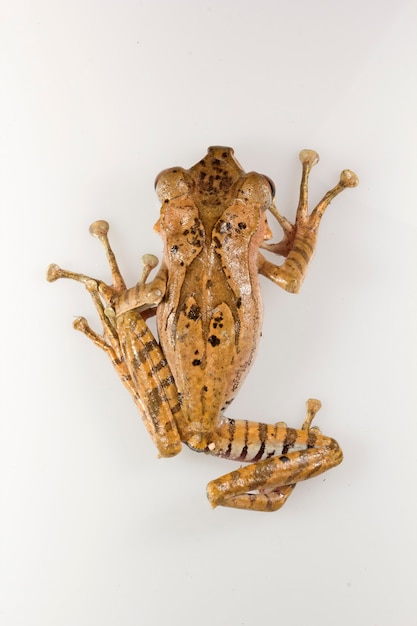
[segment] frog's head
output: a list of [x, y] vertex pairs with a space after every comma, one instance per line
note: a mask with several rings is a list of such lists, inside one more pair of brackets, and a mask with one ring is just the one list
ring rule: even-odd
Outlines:
[[188, 170], [181, 167], [170, 168], [162, 171], [156, 179], [155, 186], [158, 196], [162, 202], [176, 197], [194, 193], [210, 198], [224, 197], [236, 183], [245, 173], [233, 155], [233, 148], [214, 146], [209, 148], [206, 156]]
[[229, 147], [213, 146], [208, 148], [207, 155], [189, 170], [189, 172], [194, 181], [196, 187], [201, 194], [213, 197], [226, 195], [236, 183], [245, 173], [241, 166], [235, 158], [233, 149]]
[[189, 170], [197, 192], [210, 203], [218, 204], [223, 202], [228, 195], [243, 199], [249, 194], [252, 200], [264, 202], [267, 207], [273, 198], [275, 190], [272, 181], [267, 177], [254, 172], [246, 173], [234, 156], [234, 151], [231, 147], [213, 146], [208, 148], [207, 155]]
[[155, 183], [156, 191], [162, 203], [179, 196], [192, 195], [202, 203], [214, 205], [223, 204], [228, 196], [237, 195], [240, 187], [248, 187], [249, 180], [254, 176], [262, 180], [262, 184], [266, 184], [269, 189], [268, 193], [274, 193], [273, 184], [269, 179], [258, 174], [247, 175], [234, 156], [233, 148], [220, 146], [213, 146], [208, 148], [206, 156], [188, 170], [180, 167], [172, 168], [162, 171], [158, 176]]

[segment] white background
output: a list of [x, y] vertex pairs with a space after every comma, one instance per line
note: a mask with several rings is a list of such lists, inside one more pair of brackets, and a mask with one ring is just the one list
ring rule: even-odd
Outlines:
[[[8, 0], [1, 10], [1, 238], [2, 265], [1, 552], [0, 621], [3, 626], [58, 626], [187, 624], [244, 626], [264, 623], [292, 625], [405, 626], [416, 624], [416, 326], [417, 216], [415, 192], [416, 152], [416, 4], [412, 1], [195, 1]], [[265, 307], [264, 335], [256, 364], [228, 415], [300, 426], [307, 396], [319, 397], [324, 404], [316, 423], [342, 443], [346, 461], [328, 474], [298, 487], [282, 511], [270, 514], [210, 508], [205, 496], [205, 483], [237, 465], [185, 451], [175, 459], [159, 461], [134, 406], [103, 354], [70, 326], [75, 316], [84, 315], [99, 329], [89, 296], [79, 284], [61, 281], [52, 285], [43, 280], [49, 262], [109, 280], [103, 249], [88, 235], [88, 225], [98, 217], [111, 222], [111, 238], [128, 284], [137, 282], [143, 252], [161, 253], [160, 238], [151, 230], [159, 214], [152, 181], [161, 168], [194, 165], [212, 144], [231, 145], [244, 168], [265, 173], [276, 181], [278, 207], [293, 219], [300, 176], [299, 149], [316, 148], [322, 159], [311, 175], [311, 202], [318, 201], [345, 167], [358, 172], [360, 187], [346, 191], [334, 201], [323, 221], [318, 250], [301, 294], [293, 297], [262, 278]]]

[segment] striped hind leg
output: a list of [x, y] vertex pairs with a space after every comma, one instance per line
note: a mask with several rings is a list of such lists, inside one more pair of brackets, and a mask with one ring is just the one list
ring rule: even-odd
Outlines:
[[290, 428], [282, 423], [271, 425], [240, 420], [227, 420], [219, 426], [207, 452], [214, 455], [239, 461], [249, 462], [249, 464], [210, 482], [207, 488], [207, 494], [212, 506], [223, 506], [260, 511], [276, 511], [284, 504], [298, 482], [314, 477], [339, 464], [343, 457], [342, 452], [335, 440], [322, 435], [317, 428], [311, 428], [312, 419], [320, 407], [320, 402], [310, 399], [307, 403], [307, 415], [301, 430]]

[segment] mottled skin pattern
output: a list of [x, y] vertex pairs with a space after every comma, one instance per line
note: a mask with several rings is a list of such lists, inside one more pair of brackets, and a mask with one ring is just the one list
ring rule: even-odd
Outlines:
[[[349, 170], [343, 170], [339, 182], [309, 215], [307, 190], [309, 172], [319, 157], [314, 151], [304, 150], [299, 154], [303, 167], [299, 204], [294, 226], [279, 214], [273, 202], [274, 186], [268, 178], [255, 172], [245, 173], [235, 159], [231, 148], [211, 147], [201, 161], [188, 170], [178, 167], [163, 171], [156, 180], [156, 189], [163, 206], [156, 227], [164, 242], [164, 258], [155, 280], [147, 282], [148, 275], [157, 264], [157, 258], [145, 254], [143, 275], [135, 287], [127, 290], [107, 237], [108, 223], [97, 221], [89, 229], [105, 247], [113, 278], [112, 285], [50, 265], [47, 277], [50, 282], [63, 277], [82, 281], [91, 294], [103, 325], [103, 337], [93, 332], [84, 318], [77, 319], [74, 325], [106, 352], [142, 414], [146, 426], [161, 456], [173, 456], [180, 451], [182, 441], [195, 450], [249, 464], [209, 483], [207, 491], [211, 504], [262, 511], [276, 510], [282, 506], [298, 482], [319, 474], [342, 462], [342, 453], [336, 441], [321, 434], [311, 423], [320, 406], [319, 400], [307, 400], [307, 414], [301, 429], [288, 428], [283, 422], [273, 425], [226, 418], [223, 413], [235, 396], [254, 359], [261, 332], [262, 312], [258, 275], [262, 274], [288, 291], [298, 293], [314, 251], [320, 220], [330, 201], [346, 187], [356, 187], [357, 177]], [[265, 216], [268, 209], [284, 230], [284, 238], [277, 244], [265, 243], [272, 236]], [[284, 256], [285, 260], [278, 266], [266, 260], [259, 248]], [[156, 312], [159, 342], [155, 340], [145, 320]]]

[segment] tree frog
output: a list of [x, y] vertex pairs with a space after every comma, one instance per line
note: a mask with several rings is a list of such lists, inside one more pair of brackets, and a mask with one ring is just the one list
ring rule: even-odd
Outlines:
[[[161, 212], [155, 227], [164, 242], [163, 259], [154, 280], [147, 280], [159, 261], [152, 255], [144, 255], [142, 276], [134, 287], [127, 289], [108, 239], [109, 224], [102, 220], [93, 223], [89, 230], [104, 246], [112, 274], [112, 284], [50, 265], [46, 279], [70, 278], [83, 283], [92, 297], [103, 327], [103, 335], [95, 333], [84, 318], [78, 318], [73, 324], [106, 353], [137, 406], [161, 457], [170, 457], [180, 452], [182, 443], [197, 451], [246, 464], [210, 482], [206, 489], [211, 505], [259, 511], [275, 511], [284, 504], [298, 482], [318, 475], [342, 462], [342, 452], [337, 442], [310, 424], [321, 405], [318, 400], [308, 399], [306, 416], [300, 429], [291, 428], [282, 422], [270, 424], [228, 418], [225, 414], [253, 362], [261, 334], [262, 306], [258, 276], [263, 275], [292, 294], [299, 291], [315, 249], [320, 219], [332, 199], [344, 189], [358, 185], [357, 176], [349, 170], [343, 171], [338, 182], [309, 214], [308, 207], [308, 180], [311, 168], [319, 161], [314, 150], [303, 150], [300, 154], [302, 173], [299, 202], [294, 225], [281, 215], [274, 204], [274, 185], [268, 177], [255, 172], [245, 173], [229, 147], [209, 147], [206, 156], [188, 170], [176, 167], [162, 171], [156, 179], [156, 191], [161, 203]], [[267, 219], [269, 212], [283, 229], [283, 239], [277, 243], [268, 243], [272, 236]], [[153, 335], [145, 320], [156, 314], [158, 341]], [[285, 258], [279, 266], [265, 258], [263, 250]]]

